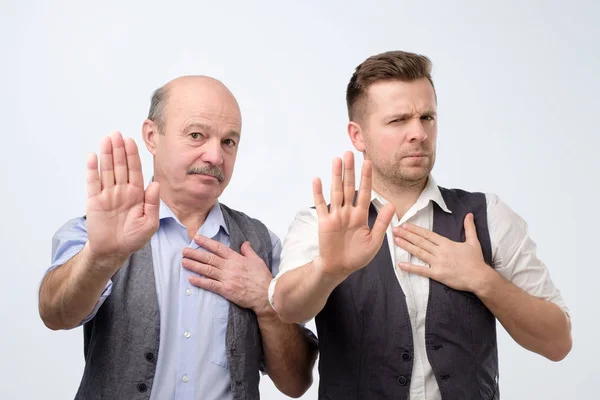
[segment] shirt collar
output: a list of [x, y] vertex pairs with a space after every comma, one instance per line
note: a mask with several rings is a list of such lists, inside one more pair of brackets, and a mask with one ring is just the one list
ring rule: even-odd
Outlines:
[[[452, 213], [447, 206], [442, 196], [440, 189], [432, 175], [428, 175], [428, 182], [415, 203], [416, 210], [424, 209], [431, 201], [436, 203], [445, 212], [450, 214]], [[371, 201], [376, 203], [381, 206], [382, 206], [388, 203], [383, 197], [373, 190], [372, 189], [371, 197]]]
[[[205, 221], [198, 231], [199, 234], [211, 238], [215, 237], [222, 227], [224, 231], [229, 236], [229, 231], [223, 215], [222, 210], [218, 201], [216, 201], [207, 216]], [[171, 218], [179, 224], [183, 226], [173, 212], [161, 198], [159, 209], [159, 220], [167, 219]]]

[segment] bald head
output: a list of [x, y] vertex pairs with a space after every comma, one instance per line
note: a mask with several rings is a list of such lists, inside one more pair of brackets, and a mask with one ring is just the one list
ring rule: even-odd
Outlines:
[[148, 119], [155, 122], [161, 133], [168, 117], [169, 108], [174, 108], [181, 107], [183, 103], [201, 103], [212, 104], [214, 109], [220, 109], [232, 118], [237, 118], [241, 121], [241, 114], [238, 102], [229, 89], [220, 81], [211, 77], [199, 75], [183, 76], [174, 79], [154, 91], [151, 99], [151, 103], [148, 115]]
[[221, 81], [205, 76], [183, 76], [170, 81], [154, 92], [148, 118], [143, 122], [142, 133], [146, 146], [153, 156], [154, 168], [154, 179], [161, 185], [161, 199], [168, 199], [172, 203], [192, 209], [200, 204], [212, 205], [228, 184], [232, 175], [241, 136], [241, 115], [239, 105], [231, 92]]

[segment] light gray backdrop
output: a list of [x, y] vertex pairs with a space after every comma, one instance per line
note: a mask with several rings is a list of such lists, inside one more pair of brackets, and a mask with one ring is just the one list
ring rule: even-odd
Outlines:
[[[441, 185], [495, 192], [529, 222], [531, 234], [572, 311], [575, 348], [564, 362], [553, 363], [519, 348], [500, 327], [501, 387], [503, 399], [596, 399], [598, 366], [598, 225], [599, 134], [598, 121], [600, 6], [594, 1], [415, 2], [391, 1], [348, 1], [244, 2], [52, 1], [2, 0], [0, 8], [0, 65], [2, 140], [0, 167], [2, 227], [1, 239], [2, 275], [0, 282], [0, 399], [72, 399], [83, 369], [82, 331], [52, 332], [45, 328], [37, 315], [37, 287], [50, 258], [51, 236], [65, 220], [85, 212], [85, 159], [88, 152], [97, 150], [100, 137], [117, 128], [141, 144], [140, 129], [154, 88], [180, 74], [207, 74], [222, 79], [239, 99], [244, 115], [243, 141], [234, 177], [222, 200], [261, 219], [283, 238], [297, 210], [311, 204], [311, 177], [321, 176], [328, 188], [331, 159], [352, 147], [346, 135], [345, 86], [355, 66], [369, 55], [394, 48], [420, 52], [432, 57], [439, 100], [439, 154], [434, 174]], [[283, 398], [266, 377], [261, 384], [264, 399]], [[151, 174], [151, 158], [142, 146], [146, 178]], [[303, 398], [315, 400], [318, 376], [314, 386]]]

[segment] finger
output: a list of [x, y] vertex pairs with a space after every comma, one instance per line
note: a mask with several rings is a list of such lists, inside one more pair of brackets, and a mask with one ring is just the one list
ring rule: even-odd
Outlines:
[[200, 249], [194, 249], [187, 247], [182, 250], [183, 256], [197, 262], [212, 266], [221, 269], [224, 265], [226, 260], [208, 251]]
[[364, 160], [361, 171], [361, 179], [358, 192], [356, 205], [360, 208], [365, 210], [369, 208], [371, 202], [372, 166], [371, 162], [368, 160]]
[[201, 235], [196, 235], [194, 238], [195, 242], [201, 247], [207, 250], [215, 255], [224, 259], [229, 259], [233, 256], [237, 254], [232, 250], [224, 245], [220, 242], [211, 239], [205, 236]]
[[464, 222], [466, 242], [473, 245], [481, 245], [478, 239], [476, 227], [474, 221], [474, 217], [472, 213], [469, 213], [465, 218]]
[[318, 178], [314, 178], [312, 184], [314, 201], [316, 210], [319, 217], [324, 216], [328, 213], [327, 205], [323, 195], [322, 186], [322, 181]]
[[381, 243], [395, 212], [395, 206], [389, 203], [388, 203], [378, 212], [377, 218], [375, 222], [371, 231], [373, 238], [377, 243]]
[[436, 250], [439, 246], [433, 243], [427, 239], [421, 236], [415, 234], [402, 228], [398, 228], [393, 230], [395, 236], [395, 240], [401, 238], [422, 249], [434, 255], [436, 254]]
[[189, 258], [182, 258], [182, 265], [183, 267], [204, 277], [219, 281], [221, 281], [222, 277], [222, 271], [216, 267], [193, 260]]
[[344, 155], [344, 160], [343, 189], [343, 193], [344, 197], [343, 202], [344, 205], [352, 205], [354, 201], [355, 193], [355, 169], [354, 156], [352, 152], [346, 152]]
[[339, 158], [334, 158], [332, 165], [332, 172], [331, 195], [331, 210], [341, 207], [343, 202], [342, 172], [342, 160]]
[[241, 254], [246, 257], [251, 258], [258, 259], [262, 261], [262, 258], [256, 253], [252, 247], [249, 242], [244, 242], [241, 247]]
[[420, 266], [408, 263], [401, 263], [403, 262], [397, 264], [400, 269], [409, 273], [413, 273], [421, 276], [429, 278], [433, 278], [433, 271], [431, 268], [424, 266]]
[[394, 241], [397, 245], [411, 254], [420, 260], [431, 265], [435, 261], [435, 256], [425, 250], [414, 245], [403, 238], [395, 237]]
[[[408, 223], [404, 223], [401, 227], [402, 229], [426, 239], [436, 245], [440, 245], [447, 239], [427, 229]], [[394, 229], [395, 234], [400, 229]]]
[[100, 171], [102, 188], [109, 188], [114, 186], [114, 173], [113, 164], [112, 145], [111, 141], [109, 137], [105, 137], [101, 140], [100, 147]]
[[109, 136], [111, 141], [113, 152], [113, 163], [115, 179], [115, 184], [123, 184], [127, 183], [128, 179], [127, 164], [127, 160], [125, 151], [123, 138], [120, 132], [115, 132]]
[[87, 184], [88, 198], [95, 196], [101, 193], [101, 184], [99, 175], [98, 170], [98, 156], [94, 153], [90, 153], [88, 156], [86, 161], [87, 165]]
[[157, 224], [159, 220], [160, 196], [160, 187], [158, 182], [152, 182], [146, 189], [145, 191], [143, 212], [149, 219]]
[[128, 174], [128, 181], [129, 183], [142, 188], [144, 187], [142, 168], [141, 162], [137, 146], [134, 140], [130, 138], [124, 139], [124, 146], [127, 160]]
[[202, 289], [215, 293], [227, 298], [224, 293], [224, 285], [220, 282], [209, 278], [198, 276], [190, 276], [188, 279], [191, 284]]

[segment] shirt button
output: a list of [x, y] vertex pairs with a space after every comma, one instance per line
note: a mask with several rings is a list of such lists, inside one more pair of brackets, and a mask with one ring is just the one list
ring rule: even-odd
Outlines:
[[190, 338], [191, 337], [191, 333], [187, 331], [184, 333], [184, 335], [186, 338]]
[[402, 386], [406, 386], [408, 382], [408, 379], [406, 377], [402, 376], [400, 376], [397, 380], [398, 384]]
[[189, 376], [185, 375], [182, 377], [182, 381], [185, 383], [189, 382], [188, 381], [188, 377]]
[[188, 296], [190, 296], [192, 293], [191, 289], [187, 288], [185, 291], [185, 294]]

